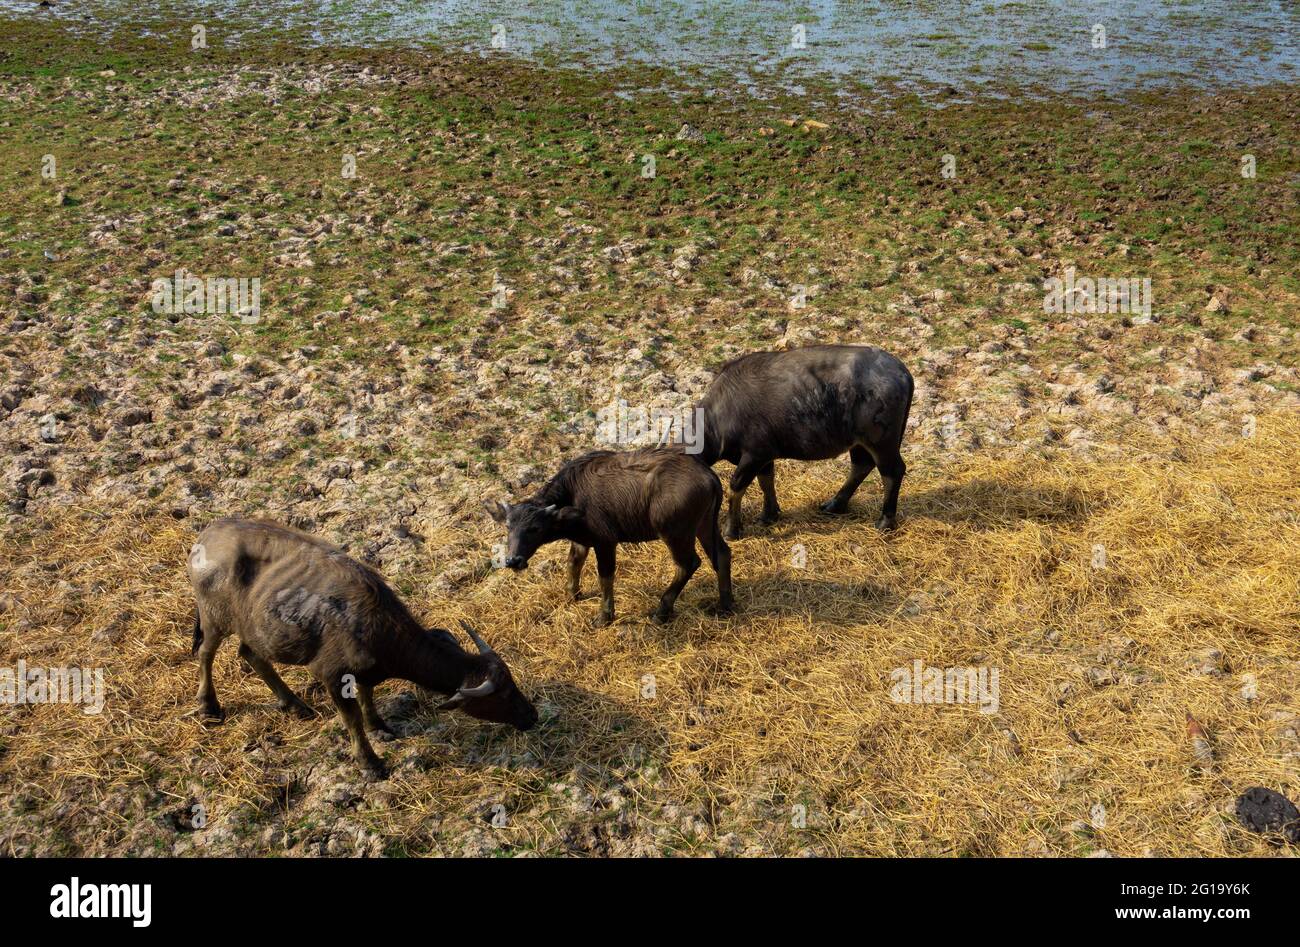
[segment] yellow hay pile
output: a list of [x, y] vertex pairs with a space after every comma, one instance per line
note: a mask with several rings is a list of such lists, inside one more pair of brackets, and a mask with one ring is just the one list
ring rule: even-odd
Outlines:
[[[595, 570], [589, 563], [580, 604], [565, 600], [562, 545], [545, 548], [522, 576], [494, 571], [448, 598], [425, 593], [441, 562], [421, 574], [390, 576], [429, 623], [455, 629], [459, 617], [471, 619], [503, 653], [544, 714], [539, 730], [520, 735], [458, 717], [438, 731], [379, 746], [395, 776], [356, 817], [391, 843], [414, 842], [498, 799], [511, 814], [501, 845], [551, 851], [573, 811], [551, 801], [553, 782], [568, 779], [597, 796], [617, 781], [631, 788], [626, 805], [662, 852], [715, 851], [734, 832], [733, 850], [849, 854], [1266, 854], [1275, 850], [1236, 827], [1229, 809], [1239, 791], [1259, 783], [1300, 799], [1300, 528], [1297, 519], [1300, 420], [1261, 417], [1255, 436], [1217, 445], [1161, 440], [1125, 445], [1123, 460], [981, 454], [940, 462], [912, 448], [896, 534], [878, 535], [879, 479], [864, 484], [848, 517], [828, 519], [814, 512], [843, 476], [842, 464], [777, 465], [784, 520], [769, 529], [757, 526], [758, 490], [746, 502], [748, 537], [732, 545], [739, 614], [724, 622], [704, 613], [717, 591], [706, 563], [682, 595], [675, 623], [663, 629], [645, 620], [672, 570], [662, 546], [623, 547], [617, 579], [618, 624], [595, 630]], [[191, 602], [182, 567], [195, 527], [162, 517], [115, 517], [111, 511], [73, 510], [9, 550], [5, 587], [18, 601], [1, 619], [4, 663], [105, 665], [109, 705], [99, 717], [59, 705], [0, 708], [4, 737], [0, 784], [57, 817], [72, 850], [94, 852], [105, 823], [78, 819], [127, 794], [164, 787], [180, 806], [201, 793], [214, 821], [244, 804], [274, 818], [287, 768], [305, 768], [320, 754], [344, 761], [345, 741], [320, 692], [308, 695], [325, 720], [305, 723], [276, 713], [262, 681], [240, 670], [233, 644], [222, 649], [215, 674], [228, 722], [211, 730], [185, 718], [197, 682], [188, 651]], [[918, 660], [931, 667], [997, 668], [998, 712], [965, 705], [901, 703], [891, 699], [891, 673]], [[1196, 766], [1186, 715], [1205, 727], [1214, 761]], [[427, 549], [457, 541], [466, 527], [427, 526]], [[483, 559], [500, 535], [485, 518], [478, 530]], [[123, 617], [117, 643], [91, 639]], [[287, 668], [286, 679], [304, 693], [307, 673]], [[95, 591], [73, 597], [62, 581]], [[598, 808], [583, 817], [595, 822], [613, 815]]]

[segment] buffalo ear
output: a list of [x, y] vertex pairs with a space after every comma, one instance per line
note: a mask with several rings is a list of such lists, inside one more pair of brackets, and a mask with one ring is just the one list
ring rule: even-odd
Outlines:
[[507, 519], [509, 511], [509, 506], [505, 501], [499, 500], [488, 500], [483, 503], [484, 508], [491, 518], [499, 523], [505, 523]]

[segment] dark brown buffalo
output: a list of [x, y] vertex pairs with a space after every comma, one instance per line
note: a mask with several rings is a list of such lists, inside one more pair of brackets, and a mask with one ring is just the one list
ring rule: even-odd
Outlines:
[[720, 533], [718, 521], [723, 495], [719, 477], [677, 448], [655, 448], [627, 452], [595, 451], [567, 463], [534, 497], [514, 505], [499, 501], [484, 504], [492, 518], [508, 527], [507, 567], [521, 571], [540, 546], [558, 540], [570, 541], [569, 569], [570, 587], [574, 601], [580, 597], [580, 577], [589, 549], [595, 549], [603, 603], [597, 624], [608, 624], [614, 617], [613, 583], [617, 543], [662, 540], [669, 549], [677, 570], [652, 617], [661, 623], [670, 620], [676, 598], [701, 563], [694, 546], [698, 539], [717, 575], [719, 590], [718, 612], [724, 614], [733, 610], [729, 548]]
[[832, 458], [849, 451], [852, 468], [841, 489], [820, 507], [826, 513], [842, 513], [862, 480], [878, 466], [886, 493], [878, 525], [882, 529], [894, 528], [899, 490], [906, 469], [900, 451], [914, 389], [913, 378], [899, 359], [875, 347], [850, 345], [827, 345], [745, 355], [726, 364], [710, 386], [700, 404], [704, 436], [700, 460], [712, 467], [720, 458], [736, 465], [729, 482], [729, 518], [726, 538], [735, 539], [741, 535], [740, 511], [743, 494], [756, 476], [764, 495], [763, 522], [773, 522], [780, 514], [774, 486], [775, 459], [819, 460]]
[[188, 561], [188, 573], [198, 601], [193, 644], [200, 661], [199, 714], [216, 720], [224, 717], [212, 681], [212, 661], [223, 638], [235, 634], [240, 640], [239, 654], [270, 687], [283, 710], [307, 717], [316, 713], [277, 675], [272, 662], [306, 666], [326, 690], [349, 731], [358, 763], [371, 775], [381, 776], [384, 766], [367, 741], [365, 730], [388, 732], [373, 703], [373, 687], [388, 679], [403, 679], [452, 697], [438, 709], [458, 708], [474, 717], [527, 730], [538, 720], [534, 707], [518, 690], [504, 661], [468, 625], [464, 625], [479, 653], [464, 651], [447, 630], [422, 628], [380, 576], [326, 541], [272, 522], [222, 518], [201, 532]]

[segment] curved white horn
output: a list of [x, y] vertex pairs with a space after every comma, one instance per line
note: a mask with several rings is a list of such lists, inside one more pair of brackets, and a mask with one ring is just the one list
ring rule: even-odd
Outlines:
[[487, 696], [496, 690], [496, 682], [489, 678], [479, 685], [473, 688], [459, 688], [456, 695], [465, 699]]

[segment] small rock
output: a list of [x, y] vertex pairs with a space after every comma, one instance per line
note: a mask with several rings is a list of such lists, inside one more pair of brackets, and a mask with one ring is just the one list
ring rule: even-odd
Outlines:
[[705, 138], [704, 134], [692, 126], [688, 123], [683, 123], [674, 140], [682, 141], [703, 142]]

